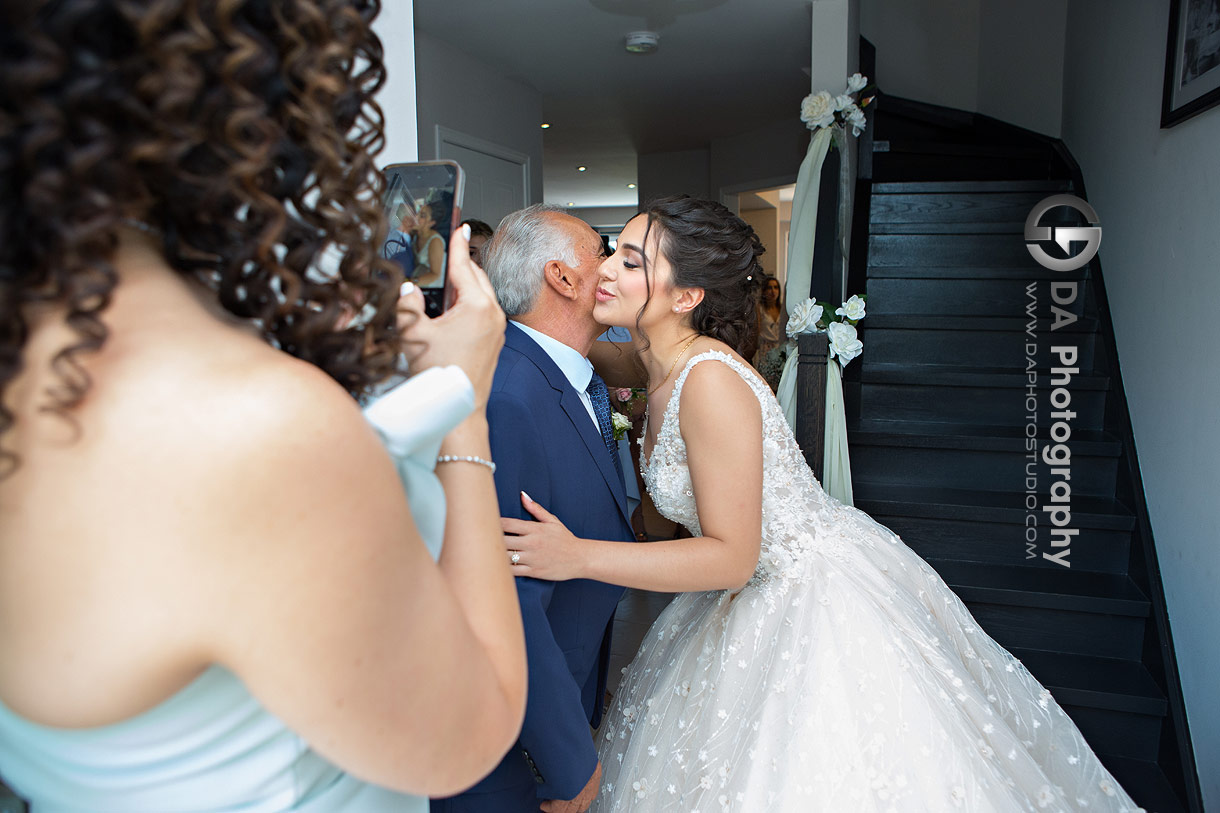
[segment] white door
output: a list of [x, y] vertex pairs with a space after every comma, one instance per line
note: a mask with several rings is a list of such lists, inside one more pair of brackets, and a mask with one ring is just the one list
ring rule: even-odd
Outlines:
[[462, 168], [466, 177], [462, 217], [482, 220], [495, 228], [504, 216], [527, 205], [529, 197], [529, 156], [478, 138], [460, 133], [437, 125], [436, 130], [437, 158], [456, 161]]

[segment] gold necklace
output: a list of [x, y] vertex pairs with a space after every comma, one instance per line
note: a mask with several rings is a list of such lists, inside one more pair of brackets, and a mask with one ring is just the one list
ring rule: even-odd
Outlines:
[[699, 338], [701, 334], [696, 333], [691, 339], [687, 341], [678, 354], [666, 375], [653, 391], [652, 389], [648, 394], [650, 396], [660, 389], [668, 379], [685, 353], [695, 341]]

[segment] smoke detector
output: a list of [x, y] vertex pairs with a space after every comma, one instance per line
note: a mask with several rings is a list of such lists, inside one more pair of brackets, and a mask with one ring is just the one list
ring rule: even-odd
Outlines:
[[659, 34], [649, 31], [632, 32], [627, 34], [625, 40], [625, 48], [629, 53], [644, 54], [651, 53], [657, 50], [659, 39]]

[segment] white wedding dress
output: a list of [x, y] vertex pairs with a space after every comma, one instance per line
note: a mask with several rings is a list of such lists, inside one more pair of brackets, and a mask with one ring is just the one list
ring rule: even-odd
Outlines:
[[697, 536], [702, 533], [679, 427], [678, 400], [692, 366], [713, 359], [728, 364], [748, 382], [762, 404], [764, 469], [762, 545], [757, 570], [743, 590], [679, 594], [656, 621], [622, 680], [597, 740], [604, 781], [593, 811], [856, 813], [860, 811], [1137, 811], [1138, 807], [1100, 762], [1058, 704], [1016, 659], [988, 636], [934, 570], [887, 528], [825, 494], [808, 467], [770, 389], [753, 371], [723, 352], [711, 351], [692, 357], [677, 380], [651, 456], [640, 463], [656, 509]]

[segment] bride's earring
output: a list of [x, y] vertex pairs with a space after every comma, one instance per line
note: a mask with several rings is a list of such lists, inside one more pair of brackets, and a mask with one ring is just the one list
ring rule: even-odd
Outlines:
[[680, 312], [680, 307], [675, 305], [673, 308], [673, 312], [678, 313]]

